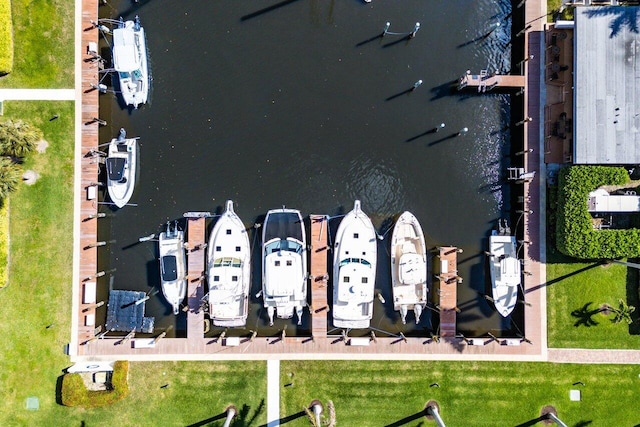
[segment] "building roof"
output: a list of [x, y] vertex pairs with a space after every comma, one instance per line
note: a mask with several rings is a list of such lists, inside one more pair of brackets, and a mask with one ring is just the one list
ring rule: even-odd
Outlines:
[[640, 36], [639, 27], [640, 7], [597, 6], [599, 7], [575, 7], [574, 102], [574, 164], [640, 164], [640, 68]]

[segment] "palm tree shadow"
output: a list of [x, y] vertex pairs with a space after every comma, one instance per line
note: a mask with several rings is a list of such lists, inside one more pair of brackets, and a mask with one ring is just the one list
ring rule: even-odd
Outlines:
[[625, 7], [621, 8], [615, 7], [603, 7], [601, 8], [595, 8], [586, 12], [587, 17], [593, 17], [609, 15], [617, 15], [609, 22], [609, 27], [611, 30], [610, 39], [616, 36], [621, 32], [623, 27], [628, 27], [629, 31], [635, 34], [639, 34], [638, 19], [640, 11], [638, 8], [632, 7]]
[[590, 307], [593, 302], [588, 302], [582, 307], [571, 312], [571, 316], [577, 318], [577, 321], [574, 323], [574, 327], [584, 326], [587, 327], [596, 326], [600, 323], [593, 319], [594, 315], [599, 313], [602, 311], [600, 308], [592, 309]]
[[249, 412], [251, 408], [248, 405], [244, 404], [240, 410], [237, 417], [233, 421], [232, 426], [241, 426], [246, 427], [251, 426], [264, 410], [265, 402], [263, 398], [260, 403], [251, 416]]

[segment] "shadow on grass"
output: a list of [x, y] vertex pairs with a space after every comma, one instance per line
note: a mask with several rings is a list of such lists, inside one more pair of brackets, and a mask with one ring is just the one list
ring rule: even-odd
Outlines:
[[[278, 423], [281, 425], [290, 422], [299, 418], [306, 416], [306, 415], [305, 411], [300, 411], [296, 413], [283, 418], [279, 418]], [[264, 424], [259, 427], [268, 427], [272, 424]]]
[[[244, 404], [236, 416], [231, 423], [232, 426], [239, 426], [246, 427], [251, 426], [259, 415], [263, 412], [264, 406], [264, 399], [262, 399], [258, 407], [254, 412], [253, 415], [250, 415], [250, 406]], [[214, 416], [189, 425], [186, 427], [202, 427], [210, 424], [217, 420], [226, 419], [226, 411]]]
[[200, 427], [205, 426], [215, 421], [226, 418], [226, 411], [219, 414], [209, 418], [205, 419], [193, 424], [188, 425], [188, 427]]
[[529, 427], [534, 426], [540, 422], [543, 421], [547, 420], [547, 417], [545, 416], [540, 416], [536, 418], [517, 425], [514, 427]]
[[604, 262], [606, 261], [600, 260], [595, 263], [572, 272], [556, 278], [534, 287], [529, 289], [527, 289], [525, 293], [529, 293], [537, 290], [543, 287], [547, 287], [554, 284], [581, 273], [602, 265], [606, 263]]
[[[626, 299], [628, 305], [636, 307], [636, 310], [631, 315], [632, 322], [629, 326], [629, 335], [640, 335], [640, 295], [639, 291], [640, 285], [640, 272], [634, 268], [627, 268], [626, 283]], [[628, 260], [634, 263], [639, 263], [638, 259]]]
[[598, 308], [594, 309], [590, 308], [592, 302], [588, 302], [582, 307], [571, 312], [571, 316], [577, 318], [577, 320], [574, 324], [574, 327], [584, 326], [587, 327], [596, 326], [600, 323], [593, 319], [594, 315], [602, 312], [602, 309]]
[[[425, 417], [425, 412], [426, 411], [422, 410], [416, 413], [415, 413], [397, 421], [387, 425], [384, 427], [397, 427], [405, 425], [411, 422]], [[417, 425], [421, 425], [423, 423], [421, 423]]]
[[58, 377], [56, 382], [55, 399], [57, 404], [63, 406], [64, 406], [62, 400], [62, 386], [64, 374]]

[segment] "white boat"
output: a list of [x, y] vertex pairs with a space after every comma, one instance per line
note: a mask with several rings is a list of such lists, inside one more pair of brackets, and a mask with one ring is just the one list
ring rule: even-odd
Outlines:
[[121, 128], [119, 137], [111, 140], [108, 149], [107, 157], [105, 161], [107, 173], [107, 189], [111, 200], [117, 207], [122, 208], [128, 203], [133, 193], [138, 171], [138, 149], [137, 138], [126, 138], [125, 130]]
[[186, 295], [187, 287], [186, 262], [186, 255], [184, 245], [184, 231], [179, 229], [175, 221], [172, 228], [171, 223], [167, 223], [166, 230], [161, 233], [159, 237], [160, 268], [161, 282], [163, 295], [172, 307], [175, 315], [179, 314], [180, 306]]
[[507, 317], [513, 310], [516, 304], [518, 295], [518, 290], [521, 283], [521, 264], [517, 257], [516, 237], [511, 235], [510, 229], [505, 222], [499, 221], [498, 230], [493, 230], [489, 240], [490, 244], [489, 257], [490, 270], [492, 286], [493, 301], [497, 311], [504, 317]]
[[337, 230], [334, 247], [333, 274], [334, 285], [333, 290], [333, 321], [334, 327], [356, 329], [369, 327], [373, 312], [373, 304], [376, 273], [377, 249], [377, 235], [370, 219], [361, 209], [359, 200], [355, 200], [353, 209], [342, 220]]
[[211, 232], [207, 250], [208, 281], [209, 289], [208, 297], [209, 305], [209, 313], [214, 325], [228, 327], [240, 327], [246, 324], [248, 309], [248, 298], [251, 280], [250, 271], [250, 244], [247, 232], [241, 220], [234, 211], [233, 203], [230, 199], [226, 204], [226, 209], [216, 223]]
[[296, 210], [282, 208], [268, 211], [263, 224], [262, 267], [262, 294], [264, 305], [267, 309], [270, 325], [273, 325], [274, 312], [279, 318], [287, 319], [292, 318], [295, 310], [299, 326], [301, 324], [303, 309], [307, 304], [307, 252], [304, 225], [300, 212]]
[[139, 16], [136, 16], [134, 21], [120, 21], [119, 26], [113, 30], [113, 43], [112, 52], [114, 69], [117, 73], [120, 86], [120, 91], [123, 97], [125, 104], [137, 108], [139, 105], [147, 102], [150, 78], [147, 61], [147, 52], [144, 28], [140, 24]]
[[394, 310], [399, 311], [401, 315], [402, 323], [406, 325], [406, 317], [408, 310], [413, 309], [417, 325], [420, 321], [420, 317], [427, 302], [427, 265], [426, 246], [423, 231], [416, 217], [411, 212], [404, 212], [397, 221], [393, 230], [391, 242], [391, 269]]

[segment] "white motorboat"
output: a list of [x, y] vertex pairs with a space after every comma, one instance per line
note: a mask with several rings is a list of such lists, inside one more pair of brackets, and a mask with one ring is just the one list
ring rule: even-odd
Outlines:
[[391, 269], [394, 310], [399, 311], [401, 315], [402, 323], [406, 325], [406, 317], [408, 310], [413, 309], [417, 325], [420, 321], [420, 317], [427, 302], [427, 265], [426, 246], [423, 231], [416, 217], [411, 212], [404, 212], [397, 221], [393, 230], [391, 244]]
[[262, 267], [262, 297], [269, 316], [270, 325], [273, 325], [274, 312], [279, 318], [287, 319], [292, 318], [295, 310], [299, 326], [301, 324], [303, 309], [307, 304], [307, 252], [304, 225], [300, 212], [296, 210], [282, 208], [268, 211], [263, 224]]
[[113, 44], [112, 51], [114, 71], [117, 72], [120, 86], [120, 93], [122, 94], [125, 104], [137, 108], [139, 105], [147, 102], [150, 83], [150, 78], [147, 61], [147, 49], [144, 29], [140, 24], [139, 16], [136, 16], [134, 21], [120, 21], [119, 26], [113, 30]]
[[376, 273], [377, 249], [377, 234], [369, 217], [361, 210], [360, 201], [356, 199], [353, 209], [342, 220], [337, 230], [334, 247], [333, 274], [333, 322], [335, 327], [355, 329], [368, 328], [373, 314], [373, 304]]
[[126, 132], [121, 128], [119, 137], [111, 140], [108, 149], [107, 157], [105, 161], [107, 173], [107, 188], [111, 201], [119, 208], [124, 207], [129, 201], [132, 196], [134, 189], [138, 171], [138, 149], [137, 138], [126, 138]]
[[214, 325], [228, 327], [240, 327], [246, 324], [248, 309], [248, 298], [251, 280], [250, 271], [250, 244], [247, 232], [241, 220], [234, 211], [233, 203], [230, 199], [226, 204], [226, 209], [216, 223], [211, 232], [208, 244], [207, 263], [208, 268], [207, 272], [209, 289], [208, 297], [209, 305], [209, 313]]
[[489, 258], [490, 270], [492, 286], [493, 301], [497, 311], [504, 317], [507, 317], [513, 310], [516, 304], [518, 295], [518, 290], [521, 283], [521, 264], [517, 257], [516, 237], [511, 235], [511, 232], [505, 220], [498, 223], [498, 230], [493, 230], [489, 239], [490, 243]]
[[177, 222], [174, 222], [172, 227], [171, 223], [167, 223], [166, 230], [161, 233], [159, 237], [160, 268], [161, 282], [163, 295], [172, 307], [175, 315], [179, 314], [180, 306], [186, 295], [187, 287], [186, 262], [186, 255], [184, 245], [184, 232], [178, 228]]

